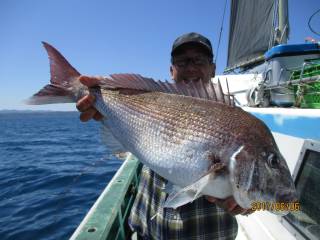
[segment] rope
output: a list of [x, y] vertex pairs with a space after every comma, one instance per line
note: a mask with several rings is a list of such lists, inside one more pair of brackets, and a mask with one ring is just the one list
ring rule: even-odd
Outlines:
[[309, 19], [308, 24], [310, 30], [315, 34], [319, 36], [320, 36], [320, 33], [316, 32], [312, 27], [311, 25], [311, 21], [314, 16], [320, 12], [320, 9], [318, 9], [314, 14], [313, 13]]
[[225, 16], [227, 1], [229, 0], [226, 0], [225, 2], [223, 14], [221, 25], [219, 36], [218, 44], [217, 48], [217, 52], [215, 57], [215, 61], [213, 62], [216, 62], [218, 57], [219, 50], [221, 39], [223, 29], [223, 25]]

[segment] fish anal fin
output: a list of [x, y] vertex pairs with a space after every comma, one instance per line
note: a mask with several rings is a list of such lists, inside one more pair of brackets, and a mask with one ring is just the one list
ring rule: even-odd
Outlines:
[[102, 118], [102, 140], [104, 144], [111, 153], [114, 156], [122, 160], [127, 158], [130, 153], [126, 149], [113, 135], [108, 126], [108, 121], [105, 117], [103, 120]]

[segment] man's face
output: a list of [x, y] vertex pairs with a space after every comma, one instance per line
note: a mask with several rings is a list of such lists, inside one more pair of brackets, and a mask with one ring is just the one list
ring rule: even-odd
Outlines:
[[200, 80], [207, 82], [214, 76], [215, 70], [215, 64], [211, 63], [209, 57], [205, 54], [201, 48], [195, 46], [191, 47], [190, 46], [186, 46], [180, 50], [179, 54], [173, 55], [173, 62], [170, 68], [171, 76], [174, 81], [179, 82], [183, 81], [187, 82]]

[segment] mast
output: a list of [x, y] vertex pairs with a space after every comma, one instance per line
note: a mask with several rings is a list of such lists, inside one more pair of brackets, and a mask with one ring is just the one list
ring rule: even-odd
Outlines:
[[288, 1], [286, 0], [278, 0], [278, 18], [279, 24], [278, 22], [279, 35], [279, 39], [277, 39], [277, 41], [279, 44], [283, 44], [287, 43], [289, 29], [288, 22]]

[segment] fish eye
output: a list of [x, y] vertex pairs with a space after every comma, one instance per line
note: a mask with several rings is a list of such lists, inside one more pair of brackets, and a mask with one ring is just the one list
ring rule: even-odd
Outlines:
[[276, 155], [272, 153], [268, 156], [267, 162], [268, 160], [268, 165], [272, 168], [276, 168], [278, 165], [278, 159]]

